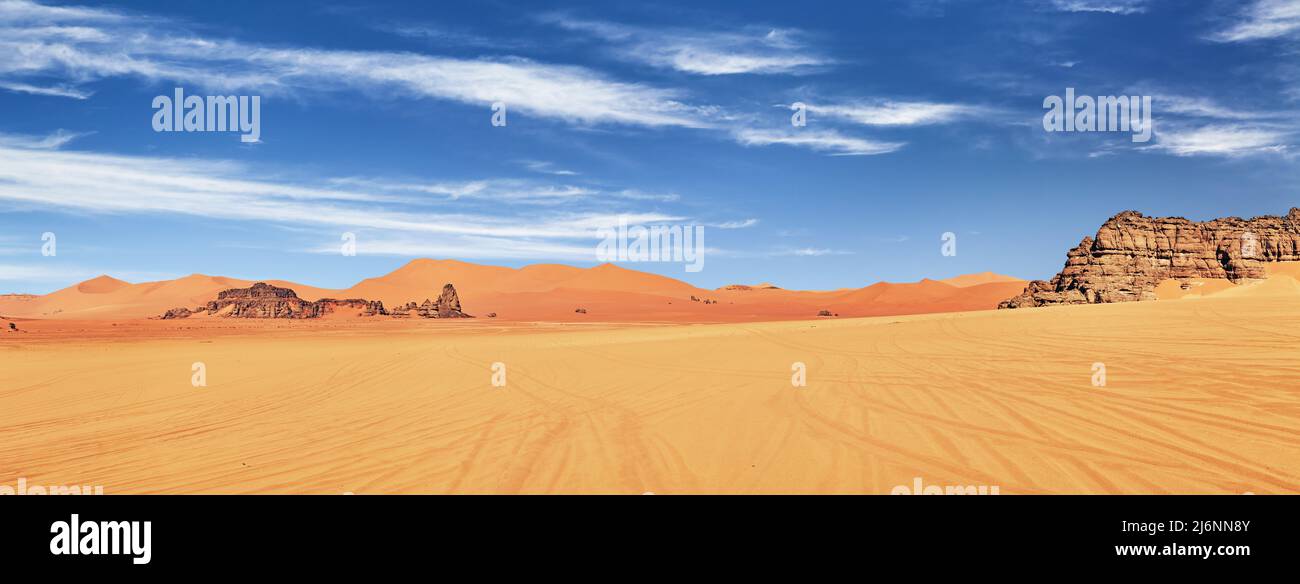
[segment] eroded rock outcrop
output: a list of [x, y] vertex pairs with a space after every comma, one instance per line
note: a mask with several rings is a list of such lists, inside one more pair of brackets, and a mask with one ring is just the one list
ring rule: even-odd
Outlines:
[[1225, 279], [1236, 283], [1266, 278], [1265, 263], [1282, 261], [1300, 261], [1300, 209], [1292, 208], [1286, 216], [1264, 216], [1247, 219], [1231, 217], [1197, 223], [1180, 217], [1151, 218], [1134, 211], [1125, 211], [1107, 220], [1093, 237], [1085, 237], [1078, 246], [1068, 252], [1064, 269], [1049, 281], [1032, 281], [1021, 294], [1000, 303], [998, 308], [1015, 308], [1062, 304], [1103, 303], [1154, 300], [1156, 286], [1166, 279]]
[[296, 319], [315, 318], [338, 312], [353, 311], [360, 316], [408, 316], [413, 313], [426, 318], [473, 318], [463, 312], [458, 295], [451, 284], [445, 284], [437, 301], [425, 300], [423, 304], [413, 302], [397, 307], [391, 314], [381, 301], [356, 298], [348, 299], [325, 298], [314, 301], [302, 300], [293, 290], [258, 282], [247, 288], [232, 288], [220, 292], [216, 299], [192, 310], [184, 307], [170, 309], [159, 318], [166, 319], [187, 318], [194, 314], [206, 312], [214, 316], [232, 318], [281, 318]]
[[444, 286], [436, 303], [436, 313], [438, 318], [466, 318], [470, 316], [463, 312], [458, 295], [452, 284], [449, 283]]
[[248, 288], [234, 288], [219, 292], [216, 300], [206, 303], [207, 312], [217, 316], [237, 318], [317, 318], [325, 312], [319, 303], [301, 300], [292, 289], [276, 287], [259, 281]]
[[418, 316], [424, 318], [474, 318], [463, 312], [458, 295], [453, 285], [448, 282], [443, 288], [437, 300], [425, 299], [422, 303], [410, 302], [396, 308], [393, 313], [399, 316]]
[[325, 298], [319, 300], [314, 303], [320, 305], [321, 314], [327, 314], [342, 310], [357, 310], [361, 316], [369, 316], [388, 315], [382, 301], [371, 301], [363, 299], [335, 299]]
[[169, 310], [161, 316], [161, 319], [178, 319], [190, 317], [194, 312], [185, 307], [177, 307]]

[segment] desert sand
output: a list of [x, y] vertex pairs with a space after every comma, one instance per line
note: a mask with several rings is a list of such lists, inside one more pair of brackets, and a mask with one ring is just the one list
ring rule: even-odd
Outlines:
[[[722, 324], [540, 323], [494, 321], [238, 321], [222, 319], [168, 321], [18, 320], [22, 333], [0, 333], [0, 484], [102, 485], [107, 493], [889, 493], [899, 485], [996, 485], [1001, 493], [1296, 493], [1300, 484], [1300, 283], [1282, 269], [1269, 280], [1181, 300], [900, 316]], [[806, 363], [807, 386], [792, 387], [792, 363]], [[191, 386], [194, 362], [206, 364], [207, 387]], [[506, 365], [506, 386], [492, 386], [493, 365]], [[1093, 386], [1095, 362], [1106, 367], [1106, 386]]]

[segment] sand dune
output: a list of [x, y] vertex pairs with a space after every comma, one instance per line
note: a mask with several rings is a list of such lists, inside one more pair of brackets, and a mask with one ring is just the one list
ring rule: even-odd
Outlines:
[[[215, 298], [217, 293], [229, 288], [250, 286], [252, 281], [198, 274], [194, 274], [180, 279], [132, 284], [105, 275], [44, 295], [20, 299], [0, 299], [0, 314], [27, 318], [126, 319], [155, 317], [170, 308], [183, 306], [193, 308]], [[267, 280], [268, 283], [292, 287], [306, 298], [319, 295], [328, 296], [332, 291], [276, 280]]]
[[[876, 284], [863, 289], [822, 292], [773, 289], [707, 290], [670, 278], [607, 264], [587, 269], [551, 264], [530, 265], [519, 269], [447, 260], [418, 259], [384, 276], [367, 279], [346, 290], [323, 289], [279, 280], [265, 280], [270, 284], [294, 289], [300, 297], [311, 301], [326, 297], [380, 300], [390, 307], [437, 297], [444, 283], [454, 283], [467, 313], [481, 315], [494, 312], [503, 320], [587, 321], [730, 322], [813, 318], [821, 310], [829, 310], [845, 317], [991, 309], [1001, 300], [1020, 291], [1025, 282], [985, 273], [960, 286], [928, 280], [909, 284]], [[103, 276], [36, 298], [0, 298], [0, 314], [29, 318], [84, 319], [133, 319], [157, 316], [172, 308], [201, 306], [226, 288], [250, 286], [252, 281], [196, 274], [175, 280], [134, 284]], [[586, 315], [575, 312], [579, 308], [587, 309]]]
[[992, 283], [1006, 283], [1011, 282], [1023, 284], [1024, 280], [1017, 278], [987, 271], [982, 273], [967, 274], [941, 280], [939, 281], [958, 287], [966, 287]]
[[[1296, 493], [1300, 488], [1300, 366], [1294, 355], [1300, 323], [1300, 287], [1281, 279], [1191, 300], [853, 319], [690, 325], [397, 321], [360, 325], [352, 321], [22, 321], [29, 333], [0, 333], [0, 484], [101, 484], [110, 493], [718, 493], [888, 493], [898, 485], [987, 485], [1009, 493]], [[191, 387], [191, 363], [206, 363], [208, 387]], [[492, 363], [506, 363], [507, 387], [491, 386]], [[791, 387], [791, 364], [807, 366], [807, 387]], [[1107, 384], [1093, 387], [1093, 363], [1105, 363]]]

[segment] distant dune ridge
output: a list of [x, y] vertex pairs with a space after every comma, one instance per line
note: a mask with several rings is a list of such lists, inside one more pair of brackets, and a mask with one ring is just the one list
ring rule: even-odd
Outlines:
[[[702, 289], [675, 279], [607, 264], [589, 268], [542, 263], [518, 268], [482, 265], [452, 260], [415, 259], [387, 275], [366, 279], [345, 290], [324, 289], [280, 280], [261, 280], [268, 287], [289, 289], [304, 303], [337, 298], [358, 299], [394, 308], [410, 308], [411, 299], [438, 297], [437, 290], [444, 283], [452, 283], [466, 314], [495, 313], [504, 320], [597, 321], [731, 322], [814, 318], [824, 309], [844, 317], [926, 313], [994, 309], [999, 301], [1024, 288], [1024, 280], [987, 273], [911, 283], [878, 283], [863, 288], [828, 291], [798, 291], [781, 289], [771, 284], [727, 286], [717, 290]], [[207, 305], [225, 290], [252, 287], [253, 281], [196, 274], [173, 280], [132, 284], [105, 275], [46, 295], [30, 297], [0, 297], [0, 312], [14, 317], [105, 320], [157, 317], [180, 307], [190, 310]]]
[[1132, 210], [1119, 213], [1105, 222], [1093, 238], [1084, 237], [1080, 244], [1068, 252], [1065, 267], [1051, 281], [1034, 280], [1019, 294], [1000, 303], [998, 308], [1015, 308], [1065, 304], [1088, 304], [1156, 300], [1161, 283], [1178, 279], [1184, 287], [1216, 280], [1240, 283], [1262, 280], [1268, 277], [1267, 263], [1300, 261], [1300, 208], [1293, 208], [1284, 216], [1264, 216], [1247, 219], [1232, 217], [1196, 222], [1179, 217], [1151, 218]]

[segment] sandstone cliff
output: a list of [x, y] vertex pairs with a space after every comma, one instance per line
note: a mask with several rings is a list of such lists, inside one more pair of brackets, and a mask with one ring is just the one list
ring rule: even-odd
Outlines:
[[293, 290], [258, 282], [247, 288], [234, 288], [219, 292], [216, 300], [206, 303], [207, 311], [213, 315], [236, 318], [317, 318], [324, 312], [318, 304], [300, 299]]
[[314, 301], [302, 300], [292, 289], [276, 287], [259, 281], [248, 288], [233, 288], [219, 292], [215, 300], [193, 310], [183, 307], [168, 310], [161, 318], [166, 319], [187, 318], [193, 314], [205, 312], [220, 317], [243, 318], [315, 318], [342, 310], [355, 310], [362, 316], [387, 315], [382, 302], [362, 299], [335, 299], [327, 298]]
[[1264, 263], [1281, 261], [1300, 261], [1300, 208], [1292, 208], [1285, 217], [1265, 216], [1248, 219], [1233, 217], [1197, 222], [1178, 217], [1151, 218], [1134, 211], [1125, 211], [1107, 220], [1093, 238], [1085, 237], [1078, 246], [1068, 252], [1064, 269], [1049, 281], [1038, 280], [1029, 283], [1024, 292], [999, 304], [999, 308], [1015, 308], [1062, 304], [1103, 303], [1154, 300], [1156, 285], [1167, 279], [1224, 279], [1237, 282], [1266, 278]]

